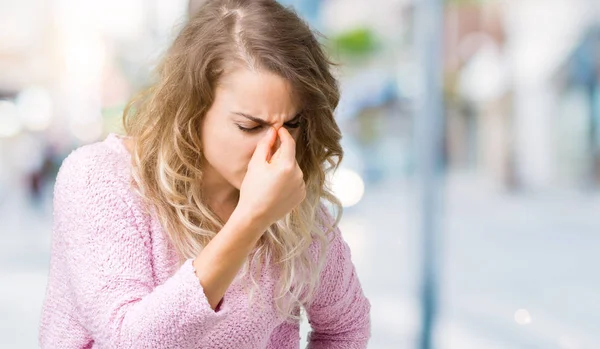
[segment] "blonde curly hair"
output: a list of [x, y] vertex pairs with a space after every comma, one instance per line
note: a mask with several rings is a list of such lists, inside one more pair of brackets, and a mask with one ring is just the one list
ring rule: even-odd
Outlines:
[[[273, 0], [209, 0], [200, 7], [184, 26], [158, 67], [156, 83], [129, 103], [125, 111], [123, 121], [126, 134], [132, 138], [133, 177], [136, 190], [155, 210], [181, 261], [195, 257], [225, 225], [203, 200], [200, 189], [203, 176], [203, 157], [200, 137], [203, 117], [213, 103], [215, 88], [224, 73], [237, 66], [275, 73], [287, 80], [301, 100], [303, 121], [301, 134], [297, 144], [297, 160], [304, 175], [307, 191], [306, 199], [282, 219], [269, 227], [244, 266], [242, 275], [249, 275], [255, 287], [262, 268], [269, 265], [276, 266], [279, 273], [275, 308], [286, 318], [299, 320], [298, 308], [310, 301], [318, 282], [325, 256], [328, 234], [338, 222], [341, 214], [341, 205], [328, 187], [326, 180], [327, 173], [336, 169], [343, 156], [340, 130], [334, 119], [334, 112], [339, 100], [339, 90], [336, 80], [330, 71], [331, 64], [311, 29], [292, 11]], [[330, 224], [319, 211], [324, 207], [322, 201], [328, 201], [336, 210], [336, 219]], [[322, 249], [316, 258], [309, 253], [309, 246], [316, 241]]]

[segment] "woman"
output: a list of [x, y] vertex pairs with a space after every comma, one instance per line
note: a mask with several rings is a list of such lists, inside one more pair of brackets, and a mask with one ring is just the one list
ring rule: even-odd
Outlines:
[[55, 186], [55, 215], [50, 276], [40, 329], [41, 348], [298, 348], [300, 308], [304, 308], [312, 328], [309, 338], [309, 348], [365, 348], [370, 334], [369, 302], [364, 296], [348, 251], [335, 221], [321, 203], [323, 199], [340, 206], [325, 184], [326, 172], [336, 167], [342, 156], [340, 133], [332, 115], [340, 96], [328, 62], [310, 29], [292, 12], [273, 1], [213, 0], [205, 3], [179, 34], [159, 68], [157, 83], [126, 109], [124, 123], [127, 136], [110, 135], [106, 140], [77, 149], [64, 161]]

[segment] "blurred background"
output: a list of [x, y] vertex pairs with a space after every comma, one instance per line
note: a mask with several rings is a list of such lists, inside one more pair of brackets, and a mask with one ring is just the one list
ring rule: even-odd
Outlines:
[[[312, 26], [328, 38], [322, 40], [334, 60], [342, 64], [336, 72], [341, 84], [342, 100], [336, 114], [344, 135], [345, 160], [332, 181], [345, 209], [341, 225], [365, 292], [372, 302], [372, 336], [369, 349], [424, 348], [421, 337], [431, 336], [433, 349], [489, 348], [600, 349], [600, 117], [600, 0], [446, 0], [429, 16], [418, 16], [420, 6], [436, 3], [432, 0], [287, 0]], [[121, 113], [129, 97], [149, 82], [151, 70], [198, 2], [185, 0], [0, 0], [0, 348], [37, 348], [37, 329], [49, 269], [53, 182], [62, 160], [76, 147], [104, 139], [109, 132], [121, 133]], [[424, 180], [419, 168], [424, 145], [433, 143], [435, 177]], [[427, 205], [418, 204], [428, 187], [435, 197]], [[439, 135], [415, 132], [419, 126], [440, 131]], [[428, 104], [426, 96], [437, 96], [439, 107]], [[433, 72], [440, 83], [429, 84], [426, 77]], [[439, 52], [425, 49], [429, 37], [430, 47], [440, 44]], [[439, 117], [420, 119], [429, 110]], [[431, 287], [427, 297], [423, 297], [424, 282]], [[301, 328], [304, 339], [309, 326], [304, 322]]]

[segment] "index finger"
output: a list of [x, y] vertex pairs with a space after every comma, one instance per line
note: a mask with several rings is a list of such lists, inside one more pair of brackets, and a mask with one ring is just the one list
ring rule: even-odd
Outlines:
[[278, 135], [281, 143], [275, 154], [274, 154], [272, 158], [284, 158], [291, 159], [295, 160], [296, 152], [296, 144], [294, 139], [289, 132], [285, 127], [281, 127], [278, 131]]

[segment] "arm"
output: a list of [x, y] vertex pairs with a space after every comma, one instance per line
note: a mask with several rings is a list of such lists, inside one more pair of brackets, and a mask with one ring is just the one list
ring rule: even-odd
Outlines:
[[[309, 322], [312, 328], [308, 338], [308, 349], [358, 349], [366, 348], [370, 333], [370, 303], [364, 295], [353, 264], [349, 247], [342, 237], [339, 228], [335, 227], [329, 236], [329, 243], [324, 267], [321, 273], [320, 283], [313, 300], [306, 308]], [[322, 216], [326, 225], [330, 225], [335, 222], [324, 207]]]
[[207, 245], [193, 263], [196, 274], [203, 288], [205, 294], [212, 309], [216, 309], [217, 306], [245, 261], [248, 255], [256, 244], [262, 234], [267, 228], [262, 225], [258, 220], [250, 218], [250, 215], [242, 215], [240, 210], [236, 209], [222, 229]]
[[[55, 222], [56, 252], [66, 261], [60, 273], [72, 294], [66, 302], [70, 302], [77, 308], [77, 321], [81, 322], [99, 347], [122, 348], [186, 348], [195, 346], [213, 327], [228, 315], [229, 309], [226, 301], [218, 312], [214, 311], [249, 252], [269, 225], [283, 216], [304, 199], [305, 193], [302, 173], [295, 162], [293, 138], [282, 127], [279, 132], [281, 145], [270, 161], [266, 160], [277, 134], [274, 130], [268, 132], [255, 151], [240, 191], [240, 200], [233, 215], [225, 226], [194, 260], [189, 260], [168, 280], [155, 288], [154, 282], [151, 237], [147, 232], [147, 221], [129, 188], [129, 176], [124, 175], [123, 163], [115, 165], [114, 156], [111, 152], [79, 150], [65, 161], [55, 187]], [[51, 335], [41, 330], [40, 343], [42, 347], [53, 346]]]
[[[66, 261], [65, 279], [72, 291], [72, 297], [80, 319], [100, 348], [188, 348], [197, 344], [215, 325], [229, 315], [226, 302], [219, 313], [214, 311], [207, 300], [202, 285], [194, 274], [191, 260], [186, 261], [174, 275], [159, 286], [154, 286], [151, 243], [143, 213], [134, 205], [128, 186], [128, 181], [113, 175], [109, 156], [93, 156], [91, 160], [76, 158], [66, 162], [55, 188], [55, 235], [60, 236], [61, 246], [60, 251]], [[54, 343], [45, 343], [42, 335], [42, 347], [52, 347]]]
[[[240, 197], [237, 205], [232, 215], [225, 226], [206, 247], [194, 262], [202, 285], [212, 307], [215, 307], [233, 280], [246, 258], [267, 228], [287, 213], [303, 200], [305, 196], [305, 186], [302, 173], [295, 159], [295, 143], [292, 137], [286, 129], [282, 127], [277, 131], [271, 127], [258, 144], [248, 166], [248, 170], [240, 187]], [[281, 142], [279, 149], [270, 157], [271, 151], [277, 136]]]

